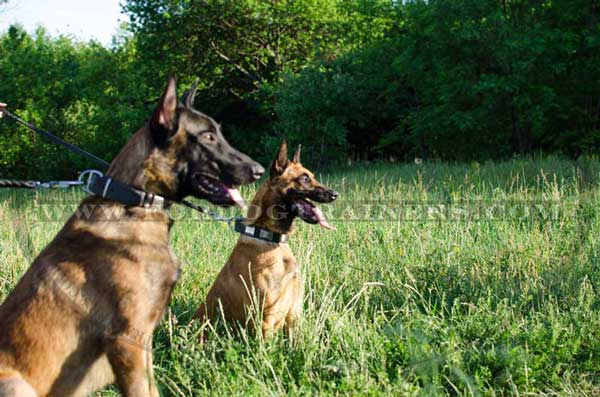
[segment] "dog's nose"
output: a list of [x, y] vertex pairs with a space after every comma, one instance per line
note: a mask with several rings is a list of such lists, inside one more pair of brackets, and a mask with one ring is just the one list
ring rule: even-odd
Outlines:
[[254, 180], [258, 180], [264, 174], [265, 170], [260, 164], [256, 163], [256, 164], [252, 166], [252, 176]]
[[330, 194], [332, 201], [337, 199], [339, 195], [340, 194], [336, 191], [331, 191]]

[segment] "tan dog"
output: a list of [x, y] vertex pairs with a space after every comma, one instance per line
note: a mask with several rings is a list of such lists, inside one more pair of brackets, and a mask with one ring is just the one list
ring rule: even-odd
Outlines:
[[[169, 202], [191, 195], [222, 205], [231, 205], [241, 197], [231, 185], [254, 182], [264, 170], [260, 165], [228, 145], [214, 120], [192, 108], [194, 88], [183, 105], [178, 104], [175, 81], [171, 80], [147, 126], [139, 130], [111, 164], [103, 194], [86, 198], [56, 237], [39, 255], [0, 308], [0, 397], [84, 396], [116, 380], [123, 397], [159, 396], [153, 379], [152, 356], [152, 334], [162, 315], [179, 274], [179, 265], [169, 246], [169, 233], [172, 223], [160, 195]], [[116, 196], [131, 197], [133, 185], [144, 198], [131, 206], [122, 203], [128, 200]], [[124, 183], [127, 190], [121, 189], [118, 182]]]
[[302, 309], [302, 282], [297, 262], [287, 242], [287, 236], [292, 230], [293, 221], [297, 217], [309, 223], [332, 229], [320, 209], [307, 200], [323, 203], [333, 202], [337, 197], [338, 193], [319, 183], [311, 172], [300, 164], [300, 147], [291, 161], [287, 160], [287, 144], [283, 142], [278, 154], [271, 167], [270, 176], [257, 191], [249, 212], [249, 218], [238, 231], [242, 233], [230, 257], [220, 272], [208, 293], [205, 301], [195, 315], [202, 320], [209, 319], [213, 321], [223, 315], [226, 320], [245, 324], [254, 308], [261, 311], [262, 324], [260, 328], [265, 338], [284, 326], [290, 335]]

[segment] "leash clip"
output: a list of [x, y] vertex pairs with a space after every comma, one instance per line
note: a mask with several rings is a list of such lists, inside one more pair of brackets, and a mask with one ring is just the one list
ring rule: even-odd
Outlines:
[[41, 188], [55, 188], [66, 189], [71, 187], [80, 186], [84, 184], [84, 182], [83, 182], [79, 180], [75, 181], [54, 181], [42, 182], [38, 182], [36, 187]]
[[101, 178], [103, 175], [101, 171], [91, 169], [89, 170], [85, 170], [81, 172], [79, 176], [78, 181], [82, 183], [82, 190], [87, 193], [91, 193], [91, 187], [97, 178]]

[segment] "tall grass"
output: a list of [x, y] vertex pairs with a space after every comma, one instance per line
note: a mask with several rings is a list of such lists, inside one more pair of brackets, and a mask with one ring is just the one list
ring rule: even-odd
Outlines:
[[[177, 396], [337, 396], [341, 395], [396, 396], [591, 396], [600, 395], [600, 314], [599, 197], [600, 163], [593, 158], [572, 162], [555, 157], [494, 163], [398, 165], [380, 164], [360, 165], [318, 177], [341, 192], [340, 200], [329, 207], [330, 216], [339, 230], [332, 232], [299, 222], [290, 244], [299, 262], [306, 284], [304, 315], [293, 344], [282, 334], [267, 342], [244, 334], [236, 336], [226, 332], [211, 332], [208, 342], [201, 346], [196, 343], [197, 325], [189, 321], [238, 238], [222, 224], [198, 220], [198, 216], [180, 208], [173, 213], [178, 221], [172, 232], [172, 246], [182, 262], [183, 275], [175, 290], [168, 313], [154, 337], [155, 366], [162, 395]], [[0, 258], [0, 300], [6, 296], [37, 252], [46, 245], [69, 215], [67, 210], [56, 222], [39, 222], [44, 204], [76, 200], [78, 193], [0, 191]], [[394, 220], [391, 214], [413, 208], [412, 215]], [[465, 209], [481, 208], [478, 217], [464, 216]], [[249, 198], [255, 190], [248, 188], [243, 194]], [[112, 388], [100, 395], [117, 395]], [[455, 206], [457, 211], [449, 215], [444, 211]]]

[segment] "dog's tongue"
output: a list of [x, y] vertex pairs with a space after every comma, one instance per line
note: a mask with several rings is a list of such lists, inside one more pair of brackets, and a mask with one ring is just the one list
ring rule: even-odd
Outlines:
[[247, 206], [245, 201], [238, 190], [233, 188], [229, 188], [228, 191], [229, 194], [234, 203], [240, 207], [240, 208], [245, 209]]
[[330, 225], [322, 212], [319, 208], [315, 206], [313, 209], [319, 225], [324, 228], [330, 230], [336, 230], [335, 226]]

